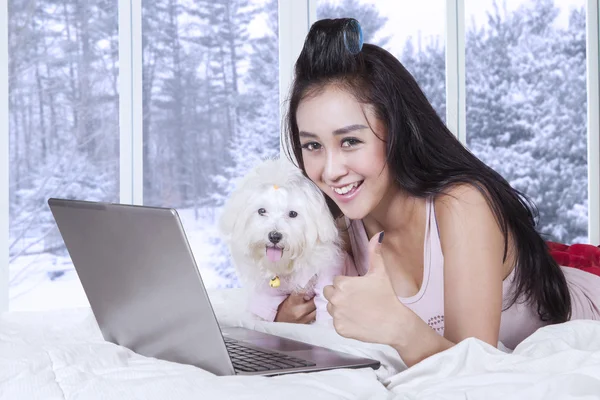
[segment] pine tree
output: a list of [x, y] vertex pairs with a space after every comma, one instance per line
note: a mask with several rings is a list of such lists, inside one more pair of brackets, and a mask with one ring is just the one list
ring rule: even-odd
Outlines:
[[446, 95], [445, 51], [444, 47], [438, 40], [428, 43], [424, 49], [420, 48], [415, 48], [412, 37], [406, 39], [400, 60], [415, 79], [426, 96], [442, 120], [446, 121]]
[[383, 48], [387, 48], [390, 38], [389, 36], [381, 37], [376, 40], [378, 34], [381, 29], [387, 22], [388, 18], [381, 15], [377, 8], [372, 4], [366, 4], [358, 0], [343, 0], [336, 4], [326, 1], [322, 1], [318, 3], [317, 12], [317, 19], [352, 18], [356, 19], [360, 23], [362, 30], [364, 43], [371, 43], [379, 46]]
[[484, 30], [471, 30], [467, 38], [467, 123], [469, 147], [483, 160], [499, 172], [515, 187], [533, 200], [539, 211], [539, 231], [549, 240], [569, 242], [586, 240], [587, 226], [586, 132], [585, 45], [585, 10], [573, 11], [569, 28], [565, 30], [553, 26], [559, 11], [552, 0], [536, 0], [525, 4], [511, 14], [501, 14], [497, 9], [490, 15], [488, 28]]

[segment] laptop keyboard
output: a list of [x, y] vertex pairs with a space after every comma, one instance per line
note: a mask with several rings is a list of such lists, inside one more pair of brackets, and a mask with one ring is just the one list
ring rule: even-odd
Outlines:
[[310, 362], [284, 354], [275, 352], [263, 351], [248, 347], [242, 342], [237, 340], [225, 337], [224, 340], [235, 370], [246, 372], [251, 372], [277, 370], [295, 368], [300, 368], [310, 366], [314, 366], [317, 364]]

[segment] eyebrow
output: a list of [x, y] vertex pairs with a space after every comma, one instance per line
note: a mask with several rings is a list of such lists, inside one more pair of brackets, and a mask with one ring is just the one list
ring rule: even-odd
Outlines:
[[[368, 129], [368, 127], [361, 124], [355, 124], [334, 130], [333, 133], [335, 136], [340, 135], [352, 132], [357, 130]], [[300, 131], [298, 136], [305, 137], [310, 137], [315, 138], [319, 136], [316, 134], [304, 131]]]

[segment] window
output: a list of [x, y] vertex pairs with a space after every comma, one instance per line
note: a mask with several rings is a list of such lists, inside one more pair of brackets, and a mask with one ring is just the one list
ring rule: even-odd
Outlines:
[[406, 68], [415, 78], [423, 91], [442, 119], [446, 121], [445, 66], [445, 35], [444, 30], [446, 18], [444, 0], [426, 0], [417, 2], [392, 0], [317, 0], [317, 19], [350, 17], [358, 20], [362, 27], [364, 42], [377, 45], [388, 51], [401, 61]]
[[219, 240], [216, 224], [219, 213], [235, 182], [262, 158], [278, 155], [280, 149], [278, 66], [278, 5], [276, 0], [193, 2], [164, 0], [143, 2], [143, 129], [144, 205], [176, 207], [181, 218], [205, 284], [209, 289], [239, 286], [226, 246]]
[[63, 3], [21, 0], [9, 2], [9, 195], [9, 284], [10, 310], [41, 309], [86, 305], [87, 301], [46, 202], [49, 197], [83, 198], [87, 200], [118, 201], [119, 164], [118, 95], [117, 90], [118, 68], [118, 33], [117, 2], [105, 0], [67, 2]]
[[539, 230], [547, 240], [569, 243], [588, 242], [587, 150], [586, 25], [585, 0], [529, 1], [466, 0], [465, 4], [466, 12], [466, 104], [467, 142], [474, 153], [533, 201], [539, 210]]
[[[0, 148], [9, 151], [9, 182], [0, 179], [0, 191], [9, 195], [9, 220], [0, 215], [0, 223], [8, 227], [8, 241], [0, 234], [0, 245], [9, 250], [8, 266], [0, 259], [0, 268], [8, 268], [10, 310], [36, 310], [84, 305], [88, 303], [45, 201], [52, 196], [108, 201], [140, 197], [137, 168], [129, 169], [138, 159], [118, 150], [131, 142], [119, 138], [119, 115], [123, 116], [130, 97], [119, 98], [119, 85], [138, 87], [130, 78], [130, 61], [142, 69], [143, 96], [134, 94], [133, 121], [143, 120], [143, 144], [133, 143], [136, 156], [143, 149], [143, 202], [148, 205], [177, 207], [208, 288], [237, 286], [237, 281], [226, 249], [217, 237], [215, 221], [235, 182], [261, 158], [279, 154], [279, 56], [284, 80], [294, 63], [293, 54], [303, 43], [309, 6], [316, 4], [316, 18], [353, 17], [360, 21], [367, 41], [381, 46], [399, 58], [416, 79], [442, 118], [446, 120], [445, 42], [450, 53], [458, 41], [456, 36], [444, 37], [448, 19], [446, 4], [462, 5], [446, 1], [340, 0], [220, 0], [208, 2], [165, 0], [134, 2], [142, 5], [142, 16], [134, 6], [131, 25], [119, 29], [118, 9], [129, 2], [102, 0], [60, 2], [8, 1], [9, 60], [0, 60], [8, 65], [9, 97], [8, 123], [8, 133], [0, 125]], [[571, 243], [588, 241], [588, 234], [598, 244], [597, 148], [587, 158], [587, 106], [597, 109], [596, 2], [581, 0], [465, 0], [466, 94], [467, 144], [473, 151], [534, 201], [540, 210], [540, 230], [548, 239]], [[132, 56], [119, 61], [119, 31], [125, 36], [141, 19], [143, 26], [141, 43], [132, 33]], [[449, 76], [450, 104], [462, 103], [464, 96], [452, 93], [460, 76]], [[589, 40], [591, 89], [587, 94], [586, 29], [593, 33]], [[597, 117], [590, 113], [589, 141], [597, 146]], [[279, 49], [278, 8], [286, 20]], [[129, 180], [135, 181], [131, 192], [118, 193], [120, 184], [127, 188]], [[592, 27], [586, 27], [586, 5], [589, 9]], [[129, 127], [122, 124], [122, 137], [127, 138]], [[592, 215], [591, 232], [587, 232], [588, 215]], [[1, 278], [0, 295], [7, 295]], [[0, 29], [0, 42], [8, 39]], [[588, 204], [588, 179], [592, 204]]]

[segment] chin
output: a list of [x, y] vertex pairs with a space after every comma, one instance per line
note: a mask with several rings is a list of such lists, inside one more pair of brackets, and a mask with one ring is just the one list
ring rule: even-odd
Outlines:
[[[258, 165], [240, 181], [222, 209], [218, 224], [221, 237], [228, 247], [238, 278], [249, 296], [249, 309], [262, 319], [271, 320], [280, 303], [291, 293], [302, 293], [309, 297], [322, 298], [322, 288], [332, 282], [334, 275], [348, 275], [349, 264], [354, 276], [355, 267], [348, 262], [349, 257], [342, 249], [341, 236], [325, 201], [324, 194], [294, 166], [285, 160], [276, 159], [265, 161]], [[317, 309], [317, 320], [330, 318], [325, 302], [323, 307]]]
[[[336, 204], [344, 216], [352, 220], [360, 220], [364, 218], [372, 212], [373, 208], [363, 197], [358, 197], [352, 201], [347, 203], [339, 202], [334, 199], [332, 199]], [[367, 193], [360, 193], [361, 196], [363, 196]]]

